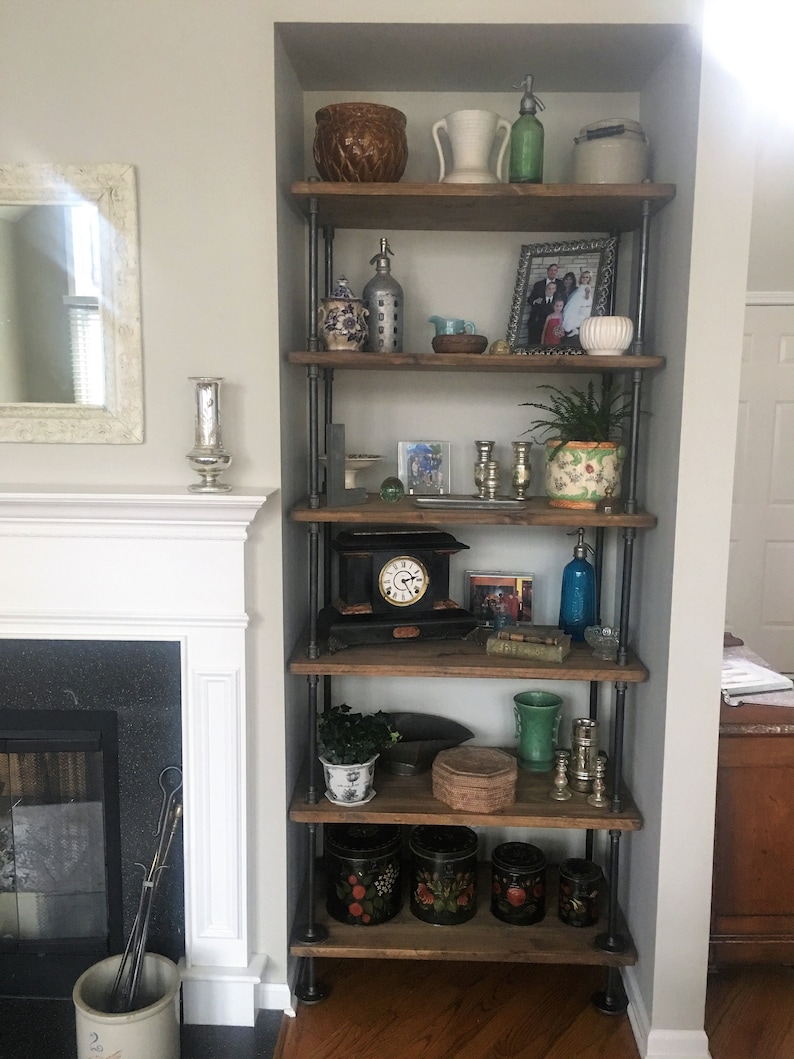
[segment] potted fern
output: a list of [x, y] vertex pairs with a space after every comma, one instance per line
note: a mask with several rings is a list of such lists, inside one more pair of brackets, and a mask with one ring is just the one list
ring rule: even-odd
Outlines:
[[605, 389], [599, 398], [592, 380], [584, 391], [573, 386], [568, 392], [551, 385], [542, 385], [537, 388], [549, 391], [549, 402], [523, 402], [525, 406], [537, 409], [544, 413], [544, 417], [535, 419], [527, 433], [535, 431], [541, 439], [545, 438], [545, 486], [550, 505], [556, 507], [594, 509], [599, 501], [608, 495], [620, 497], [621, 468], [627, 452], [620, 439], [622, 426], [630, 411], [631, 399], [622, 390]]
[[391, 724], [388, 716], [381, 711], [369, 714], [355, 713], [347, 703], [330, 707], [319, 716], [317, 728], [317, 748], [324, 771], [326, 786], [326, 795], [331, 801], [343, 804], [362, 804], [374, 797], [373, 782], [375, 764], [380, 751], [396, 743], [401, 737]]

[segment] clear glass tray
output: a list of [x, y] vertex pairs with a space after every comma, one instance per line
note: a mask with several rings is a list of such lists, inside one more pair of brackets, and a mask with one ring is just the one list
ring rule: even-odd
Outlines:
[[525, 502], [514, 497], [504, 496], [498, 496], [493, 499], [485, 499], [478, 496], [447, 494], [436, 496], [421, 496], [413, 498], [415, 505], [419, 507], [476, 510], [513, 509]]

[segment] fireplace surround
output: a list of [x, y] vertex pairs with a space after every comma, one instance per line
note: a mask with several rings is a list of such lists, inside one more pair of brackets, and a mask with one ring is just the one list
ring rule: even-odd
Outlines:
[[249, 527], [272, 489], [213, 495], [145, 490], [16, 491], [0, 494], [0, 564], [5, 574], [0, 606], [0, 639], [171, 641], [179, 644], [184, 802], [185, 959], [182, 966], [183, 1018], [186, 1023], [252, 1026], [256, 1020], [258, 987], [263, 978], [266, 956], [252, 951], [248, 914], [248, 863], [246, 787], [246, 676], [245, 543]]

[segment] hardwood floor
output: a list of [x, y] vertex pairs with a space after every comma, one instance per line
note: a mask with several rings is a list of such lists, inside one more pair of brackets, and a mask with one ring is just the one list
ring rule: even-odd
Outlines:
[[[299, 1004], [297, 1017], [283, 1020], [273, 1059], [457, 1059], [640, 1059], [627, 1015], [604, 1016], [591, 1004], [591, 995], [604, 987], [604, 972], [598, 967], [409, 961], [324, 959], [318, 962], [319, 979], [329, 989], [328, 999], [317, 1005]], [[709, 977], [706, 1016], [712, 1059], [792, 1059], [794, 1055], [794, 968], [761, 966], [728, 969]]]
[[713, 1059], [791, 1059], [794, 1055], [794, 968], [790, 966], [747, 965], [727, 968], [710, 976], [707, 993], [705, 1023]]
[[329, 997], [318, 1005], [300, 1005], [296, 1019], [285, 1019], [273, 1059], [339, 1059], [351, 1056], [362, 1059], [640, 1059], [627, 1016], [603, 1016], [590, 1002], [591, 994], [604, 987], [605, 975], [601, 968], [567, 966], [419, 961], [329, 960], [318, 962], [319, 979], [329, 988]]

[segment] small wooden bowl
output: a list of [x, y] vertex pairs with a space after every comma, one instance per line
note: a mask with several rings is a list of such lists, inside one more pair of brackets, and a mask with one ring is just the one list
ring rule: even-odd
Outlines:
[[482, 335], [464, 334], [436, 335], [432, 340], [432, 349], [438, 353], [463, 353], [480, 354], [484, 352], [488, 343], [487, 337]]

